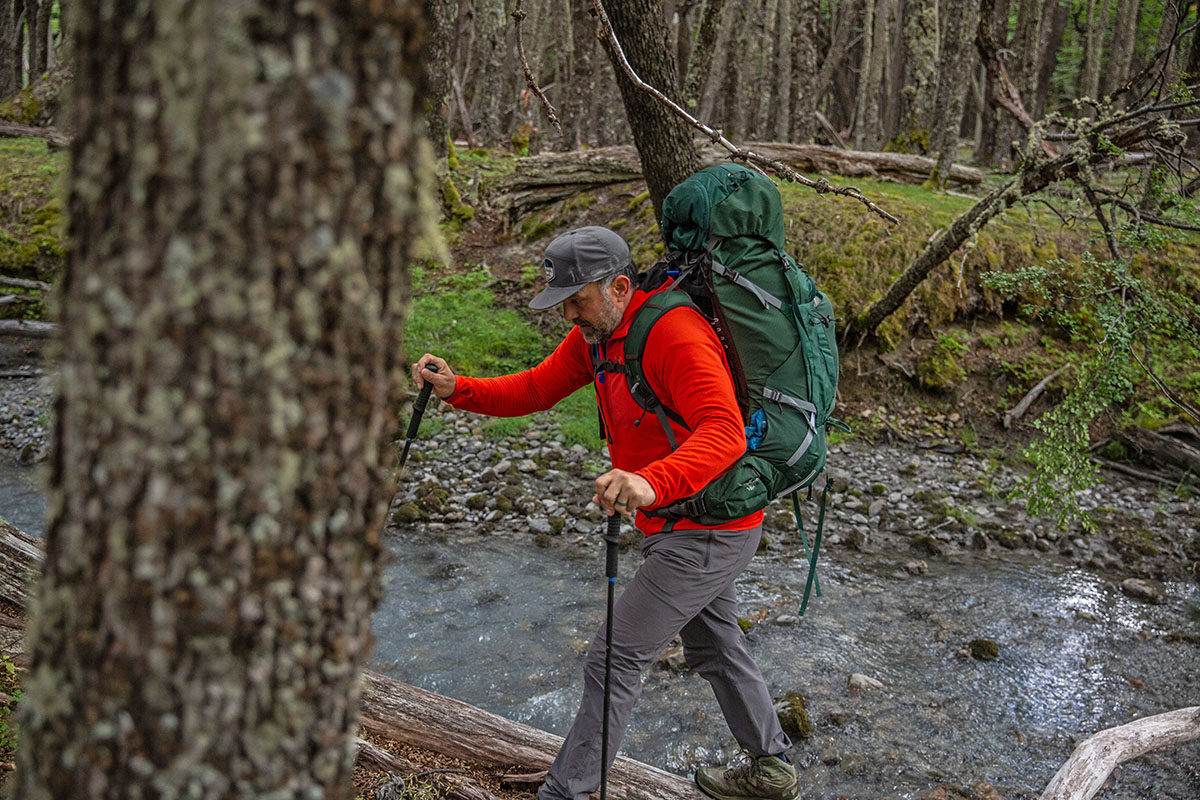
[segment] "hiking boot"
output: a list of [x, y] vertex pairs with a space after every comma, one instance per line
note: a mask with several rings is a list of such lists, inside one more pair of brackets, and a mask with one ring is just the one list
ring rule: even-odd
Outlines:
[[781, 756], [753, 756], [748, 764], [728, 768], [718, 767], [702, 767], [698, 769], [695, 778], [701, 790], [718, 800], [795, 800], [799, 795], [798, 777], [794, 766]]

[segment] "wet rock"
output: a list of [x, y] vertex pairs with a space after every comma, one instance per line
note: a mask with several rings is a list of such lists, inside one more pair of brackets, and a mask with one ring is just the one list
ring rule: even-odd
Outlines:
[[659, 657], [657, 663], [661, 669], [679, 672], [685, 672], [690, 669], [686, 661], [683, 648], [681, 644], [674, 644], [662, 652]]
[[919, 795], [917, 800], [973, 800], [973, 796], [964, 789], [952, 784], [940, 784]]
[[878, 499], [869, 504], [868, 510], [868, 517], [874, 518], [879, 516], [888, 508], [888, 501], [882, 499]]
[[1162, 604], [1167, 600], [1161, 591], [1143, 579], [1135, 578], [1128, 578], [1120, 583], [1121, 592], [1134, 599], [1153, 604]]
[[919, 552], [929, 556], [938, 556], [942, 554], [943, 550], [941, 544], [932, 536], [928, 534], [920, 534], [912, 539], [910, 543], [911, 547]]
[[981, 531], [976, 530], [968, 533], [968, 546], [973, 550], [985, 552], [989, 549], [990, 541], [987, 536]]
[[536, 535], [544, 535], [548, 536], [554, 532], [549, 519], [540, 517], [535, 517], [528, 520], [529, 530]]
[[413, 502], [402, 503], [393, 513], [391, 519], [392, 524], [405, 525], [417, 521], [422, 517], [422, 513], [419, 507]]
[[978, 638], [969, 642], [966, 646], [970, 653], [971, 657], [981, 661], [991, 661], [999, 658], [999, 645], [994, 641], [984, 638]]
[[851, 692], [858, 693], [881, 690], [885, 688], [884, 684], [880, 681], [860, 673], [852, 673], [847, 680], [847, 690]]
[[855, 526], [845, 533], [845, 541], [848, 546], [860, 552], [865, 550], [869, 541], [869, 530], [861, 526]]
[[465, 504], [468, 509], [475, 510], [481, 510], [485, 508], [489, 499], [487, 495], [480, 493], [471, 495], [466, 498]]
[[527, 474], [537, 472], [539, 468], [535, 461], [529, 459], [522, 459], [517, 465], [517, 469], [519, 472]]
[[871, 484], [870, 491], [873, 496], [882, 496], [888, 494], [888, 488], [885, 484], [878, 482]]
[[928, 563], [922, 560], [906, 562], [903, 566], [904, 571], [911, 575], [925, 575], [928, 570]]
[[807, 711], [805, 698], [798, 692], [792, 690], [785, 693], [784, 699], [777, 707], [777, 713], [784, 732], [795, 739], [804, 739], [811, 735], [813, 728]]
[[786, 614], [782, 614], [775, 619], [775, 624], [783, 626], [789, 626], [799, 624], [801, 620], [800, 616]]

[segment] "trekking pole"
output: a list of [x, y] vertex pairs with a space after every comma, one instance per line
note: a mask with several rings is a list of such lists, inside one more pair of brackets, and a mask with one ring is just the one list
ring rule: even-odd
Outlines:
[[615, 581], [618, 571], [619, 539], [621, 519], [619, 513], [613, 513], [608, 519], [606, 532], [604, 538], [606, 545], [607, 606], [605, 645], [605, 664], [601, 754], [602, 761], [601, 768], [600, 800], [606, 800], [606, 793], [609, 764], [608, 754], [612, 636]]
[[[404, 466], [412, 443], [416, 435], [432, 389], [432, 384], [426, 381], [419, 393], [413, 408], [413, 414], [407, 432], [404, 446], [397, 471]], [[435, 374], [438, 370], [436, 365], [430, 363], [424, 367]]]

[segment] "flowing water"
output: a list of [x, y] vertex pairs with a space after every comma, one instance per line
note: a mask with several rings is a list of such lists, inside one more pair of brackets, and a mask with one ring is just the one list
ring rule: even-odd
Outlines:
[[45, 525], [45, 500], [40, 488], [38, 467], [20, 465], [0, 460], [0, 517], [21, 530], [34, 535], [41, 536]]
[[[941, 781], [965, 785], [987, 780], [1007, 798], [1036, 796], [1079, 741], [1098, 730], [1178, 707], [1200, 705], [1200, 591], [1195, 584], [1169, 584], [1165, 605], [1147, 605], [1123, 596], [1117, 581], [1072, 568], [981, 557], [935, 561], [921, 577], [899, 578], [895, 562], [839, 550], [822, 560], [822, 594], [798, 623], [776, 624], [778, 616], [796, 614], [806, 575], [804, 563], [793, 555], [759, 555], [739, 583], [743, 613], [767, 616], [748, 636], [755, 657], [777, 698], [793, 688], [805, 696], [816, 731], [794, 749], [806, 798], [912, 798]], [[433, 525], [389, 538], [394, 559], [386, 570], [385, 598], [375, 620], [376, 670], [560, 735], [571, 725], [581, 686], [582, 650], [604, 615], [603, 544], [597, 541], [591, 553], [562, 548], [537, 549], [526, 539], [474, 535], [466, 529]], [[695, 675], [652, 669], [621, 752], [680, 774], [737, 755], [707, 683]], [[1200, 741], [1129, 763], [1100, 791], [1099, 798], [1200, 798]], [[1000, 644], [1000, 659], [988, 663], [955, 655], [965, 643], [982, 636]], [[854, 695], [846, 690], [847, 677], [856, 671], [881, 680], [885, 689]], [[622, 584], [641, 559], [634, 551], [622, 555]]]

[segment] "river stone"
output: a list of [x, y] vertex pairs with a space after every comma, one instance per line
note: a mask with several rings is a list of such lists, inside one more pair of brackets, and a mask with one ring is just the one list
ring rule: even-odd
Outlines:
[[978, 638], [968, 642], [967, 647], [970, 652], [971, 656], [980, 661], [991, 661], [999, 658], [999, 647], [997, 643], [991, 640], [983, 638]]
[[686, 672], [689, 668], [684, 655], [684, 651], [682, 645], [678, 645], [667, 648], [659, 657], [658, 664], [662, 669], [679, 672]]
[[776, 618], [775, 623], [778, 625], [785, 626], [796, 625], [801, 621], [799, 616], [794, 615], [782, 614]]
[[534, 534], [548, 535], [552, 533], [551, 523], [548, 519], [541, 517], [535, 517], [528, 520], [529, 530]]
[[904, 564], [903, 569], [908, 573], [912, 575], [926, 575], [928, 568], [927, 562], [920, 560], [918, 561], [910, 561]]
[[887, 506], [889, 501], [882, 499], [878, 499], [869, 504], [868, 510], [868, 517], [874, 518], [880, 516]]
[[934, 537], [927, 534], [920, 534], [911, 540], [910, 545], [912, 548], [928, 556], [937, 556], [942, 554], [942, 547]]
[[987, 536], [982, 532], [977, 530], [969, 533], [969, 547], [973, 550], [986, 552], [989, 548], [990, 541]]
[[847, 680], [847, 690], [853, 692], [861, 692], [879, 690], [885, 689], [884, 684], [880, 681], [860, 673], [852, 673]]
[[1154, 604], [1160, 604], [1166, 601], [1161, 591], [1142, 579], [1136, 578], [1127, 578], [1120, 585], [1122, 592], [1133, 599]]
[[536, 472], [538, 469], [538, 465], [532, 460], [527, 458], [520, 461], [517, 466], [519, 472], [527, 474]]
[[504, 475], [512, 468], [512, 461], [506, 458], [496, 463], [494, 470], [497, 475]]

